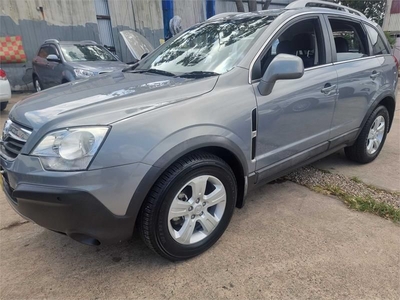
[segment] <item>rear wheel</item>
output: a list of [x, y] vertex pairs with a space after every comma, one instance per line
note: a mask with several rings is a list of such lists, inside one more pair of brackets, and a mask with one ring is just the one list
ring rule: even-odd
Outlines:
[[33, 84], [36, 92], [39, 92], [43, 90], [42, 84], [41, 83], [38, 77], [35, 75], [33, 78]]
[[6, 107], [8, 103], [6, 102], [1, 102], [0, 105], [0, 111], [3, 111]]
[[345, 148], [345, 153], [347, 157], [351, 160], [362, 163], [368, 163], [374, 160], [379, 154], [383, 146], [386, 139], [390, 119], [389, 114], [385, 106], [378, 106], [372, 113], [365, 124], [361, 132], [354, 145]]
[[184, 157], [170, 167], [160, 178], [153, 187], [142, 208], [138, 222], [138, 226], [142, 237], [145, 243], [158, 254], [172, 261], [187, 259], [200, 254], [208, 249], [222, 236], [230, 221], [236, 202], [237, 192], [236, 179], [230, 167], [218, 157], [208, 153], [200, 152]]

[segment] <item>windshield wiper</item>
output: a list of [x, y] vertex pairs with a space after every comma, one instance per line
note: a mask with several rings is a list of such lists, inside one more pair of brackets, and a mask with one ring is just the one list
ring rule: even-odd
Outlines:
[[185, 73], [178, 76], [178, 77], [193, 78], [197, 78], [208, 77], [221, 75], [219, 73], [208, 71], [193, 71], [191, 72]]
[[[137, 69], [135, 70], [131, 70], [131, 73], [152, 73], [167, 76], [172, 77], [176, 77], [176, 74], [170, 72], [157, 69], [149, 69], [145, 70], [141, 69]], [[128, 67], [125, 72], [130, 70], [129, 67]]]

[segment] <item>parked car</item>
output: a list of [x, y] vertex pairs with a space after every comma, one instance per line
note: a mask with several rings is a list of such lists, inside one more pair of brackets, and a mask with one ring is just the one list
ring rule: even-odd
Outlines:
[[11, 89], [10, 84], [7, 78], [6, 72], [2, 69], [0, 67], [0, 111], [3, 111], [6, 107], [8, 103], [8, 102], [11, 98]]
[[[397, 67], [381, 28], [357, 12], [342, 6], [319, 1], [298, 1], [281, 10], [225, 14], [196, 25], [168, 41], [131, 68], [52, 89], [31, 96], [15, 105], [5, 126], [0, 154], [4, 189], [10, 204], [19, 214], [48, 229], [65, 234], [82, 243], [96, 245], [129, 239], [137, 226], [144, 241], [153, 251], [170, 260], [188, 259], [205, 251], [217, 242], [227, 228], [235, 208], [244, 206], [247, 191], [343, 148], [349, 159], [362, 163], [372, 162], [380, 153], [393, 121], [397, 80]], [[322, 4], [325, 8], [308, 7]]]
[[127, 67], [128, 65], [118, 60], [119, 59], [104, 47], [92, 41], [73, 42], [61, 41], [52, 39], [46, 41], [40, 48], [37, 55], [33, 60], [33, 73], [32, 77], [35, 90], [38, 92], [44, 89], [79, 79], [85, 79], [97, 75], [116, 71], [120, 71]]

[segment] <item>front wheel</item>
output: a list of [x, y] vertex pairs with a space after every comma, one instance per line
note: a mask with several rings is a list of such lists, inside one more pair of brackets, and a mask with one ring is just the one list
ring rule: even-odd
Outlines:
[[138, 222], [138, 226], [143, 240], [150, 248], [160, 255], [172, 261], [187, 259], [198, 255], [210, 248], [221, 237], [228, 225], [232, 216], [236, 202], [237, 192], [237, 186], [235, 177], [229, 165], [217, 156], [203, 152], [198, 152], [184, 157], [174, 164], [161, 176], [152, 189], [142, 207]]
[[368, 163], [373, 161], [379, 154], [385, 142], [389, 126], [390, 116], [385, 106], [379, 106], [373, 111], [368, 119], [365, 124], [354, 145], [345, 148], [345, 153], [347, 157], [351, 160], [361, 163]]

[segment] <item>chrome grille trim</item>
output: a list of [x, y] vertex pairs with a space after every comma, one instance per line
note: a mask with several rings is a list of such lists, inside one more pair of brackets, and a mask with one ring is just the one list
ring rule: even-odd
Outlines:
[[14, 159], [18, 156], [32, 132], [29, 130], [15, 123], [10, 120], [6, 120], [0, 141], [0, 155], [7, 159]]

